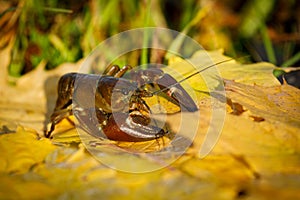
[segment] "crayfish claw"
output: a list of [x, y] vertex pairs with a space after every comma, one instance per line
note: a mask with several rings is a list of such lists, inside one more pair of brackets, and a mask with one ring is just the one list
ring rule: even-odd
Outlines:
[[161, 90], [162, 91], [168, 95], [168, 96], [174, 100], [177, 105], [181, 107], [181, 110], [185, 111], [194, 112], [198, 110], [198, 108], [194, 101], [181, 85], [171, 76], [168, 74], [164, 74], [161, 78], [157, 80], [157, 83]]
[[151, 125], [146, 125], [134, 122], [133, 118], [127, 113], [113, 113], [110, 117], [107, 124], [103, 129], [104, 134], [110, 139], [112, 140], [121, 141], [129, 141], [134, 142], [150, 140], [158, 138], [168, 134], [168, 132], [166, 132], [162, 129], [158, 127]]

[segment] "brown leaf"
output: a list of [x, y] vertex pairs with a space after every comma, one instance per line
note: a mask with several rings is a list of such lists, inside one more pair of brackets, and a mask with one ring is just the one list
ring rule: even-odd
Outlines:
[[275, 122], [280, 122], [292, 125], [300, 128], [300, 91], [292, 86], [286, 84], [277, 86], [264, 87], [257, 85], [250, 86], [232, 81], [225, 80], [225, 86], [227, 97], [228, 98], [235, 102], [237, 102], [242, 105], [251, 112], [254, 116], [263, 118], [270, 121]]

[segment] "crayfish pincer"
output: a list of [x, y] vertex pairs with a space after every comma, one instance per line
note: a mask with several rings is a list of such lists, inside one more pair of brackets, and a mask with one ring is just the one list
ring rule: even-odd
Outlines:
[[157, 68], [152, 68], [144, 70], [132, 70], [129, 72], [131, 76], [131, 80], [124, 78], [123, 75], [132, 68], [128, 64], [120, 69], [117, 65], [113, 65], [105, 70], [104, 75], [100, 75], [73, 73], [66, 74], [61, 77], [58, 84], [58, 96], [55, 108], [51, 116], [51, 125], [50, 130], [45, 132], [45, 137], [50, 137], [56, 126], [61, 120], [74, 114], [83, 129], [91, 135], [98, 137], [106, 137], [109, 139], [119, 141], [141, 141], [155, 139], [168, 134], [168, 132], [152, 123], [150, 118], [151, 110], [144, 100], [143, 97], [151, 97], [154, 93], [148, 90], [149, 85], [154, 85], [159, 89], [158, 91], [166, 94], [167, 98], [181, 108], [181, 110], [192, 112], [198, 110], [197, 106], [191, 97], [177, 81], [170, 75]]

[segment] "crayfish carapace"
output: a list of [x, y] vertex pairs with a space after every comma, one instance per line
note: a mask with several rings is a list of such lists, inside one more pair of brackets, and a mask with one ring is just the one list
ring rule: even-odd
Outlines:
[[157, 68], [152, 68], [144, 70], [131, 70], [130, 73], [133, 81], [123, 78], [123, 75], [132, 68], [128, 65], [120, 69], [116, 64], [106, 69], [103, 75], [98, 75], [74, 73], [69, 73], [62, 76], [59, 81], [58, 86], [58, 96], [53, 114], [51, 116], [51, 127], [49, 131], [44, 133], [46, 137], [50, 137], [55, 127], [61, 120], [74, 114], [90, 135], [101, 137], [102, 131], [108, 139], [119, 141], [130, 141], [135, 142], [155, 139], [166, 135], [169, 132], [150, 123], [151, 119], [150, 117], [151, 111], [143, 98], [153, 96], [153, 93], [146, 89], [148, 84], [155, 84], [160, 90], [166, 94], [171, 101], [180, 106], [181, 110], [192, 112], [198, 110], [194, 101], [181, 85], [170, 75]]

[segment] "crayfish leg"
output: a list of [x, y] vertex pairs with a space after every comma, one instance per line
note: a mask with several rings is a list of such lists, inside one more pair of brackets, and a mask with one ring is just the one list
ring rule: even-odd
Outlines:
[[126, 65], [124, 66], [113, 76], [119, 78], [123, 76], [125, 73], [131, 69], [133, 68], [129, 65]]
[[129, 65], [127, 65], [123, 66], [120, 70], [120, 67], [117, 65], [113, 65], [109, 67], [104, 71], [104, 73], [102, 74], [112, 76], [118, 78], [122, 77], [125, 73], [131, 69], [133, 68]]
[[74, 125], [74, 122], [68, 118], [72, 115], [72, 110], [69, 108], [65, 108], [67, 109], [58, 110], [54, 111], [50, 118], [51, 120], [51, 124], [49, 132], [46, 127], [46, 130], [44, 131], [44, 135], [46, 138], [50, 138], [52, 133], [55, 129], [55, 127], [58, 123], [64, 119], [67, 119], [70, 123], [70, 124]]
[[107, 68], [106, 69], [103, 73], [104, 75], [113, 76], [119, 71], [120, 71], [120, 69], [118, 65], [113, 65], [111, 66], [110, 66]]

